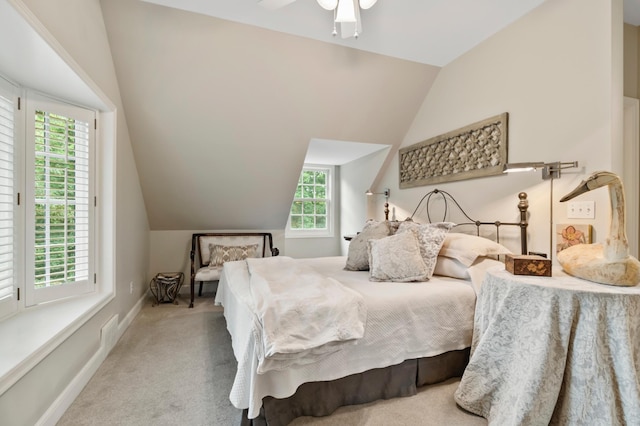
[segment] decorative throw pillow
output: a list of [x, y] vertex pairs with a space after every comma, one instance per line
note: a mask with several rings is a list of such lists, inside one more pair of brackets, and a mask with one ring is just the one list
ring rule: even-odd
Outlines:
[[258, 244], [234, 246], [228, 246], [213, 244], [209, 244], [210, 258], [209, 267], [222, 266], [224, 262], [243, 260], [247, 258], [253, 258], [257, 257]]
[[366, 221], [366, 223], [362, 231], [350, 241], [345, 269], [354, 271], [369, 270], [369, 258], [367, 241], [371, 239], [378, 239], [386, 237], [390, 235], [389, 223], [385, 221], [381, 222], [372, 220]]
[[459, 261], [455, 259], [447, 257], [442, 256], [438, 256], [437, 259], [433, 274], [436, 275], [456, 278], [460, 279], [469, 280], [470, 278], [468, 268]]
[[458, 233], [448, 233], [442, 245], [439, 255], [456, 259], [466, 266], [471, 266], [476, 259], [481, 256], [491, 256], [503, 254], [513, 254], [509, 249], [502, 245], [489, 239], [473, 235]]
[[402, 221], [398, 221], [396, 220], [394, 221], [388, 221], [389, 226], [390, 230], [390, 235], [394, 235], [397, 231]]
[[428, 270], [428, 277], [432, 276], [436, 263], [438, 254], [449, 230], [455, 224], [450, 222], [441, 222], [426, 224], [420, 224], [413, 222], [406, 221], [401, 224], [396, 234], [413, 233], [419, 242], [420, 252], [424, 262]]
[[389, 281], [398, 282], [427, 281], [429, 278], [429, 272], [422, 258], [417, 238], [413, 233], [409, 232], [410, 233], [398, 234], [375, 240], [371, 239], [368, 241], [369, 251], [370, 281]]

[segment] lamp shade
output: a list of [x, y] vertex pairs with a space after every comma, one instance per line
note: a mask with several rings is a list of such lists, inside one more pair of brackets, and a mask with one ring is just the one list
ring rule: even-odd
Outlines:
[[337, 7], [338, 3], [338, 0], [317, 0], [317, 3], [323, 8], [327, 10], [333, 10]]
[[376, 0], [360, 0], [359, 3], [360, 7], [365, 10], [370, 8], [378, 1]]
[[526, 162], [524, 163], [509, 163], [505, 164], [503, 168], [503, 172], [515, 172], [532, 171], [536, 170], [545, 166], [545, 163], [541, 162]]

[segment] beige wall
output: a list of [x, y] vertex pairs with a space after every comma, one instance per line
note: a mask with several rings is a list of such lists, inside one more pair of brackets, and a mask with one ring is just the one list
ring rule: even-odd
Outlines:
[[[621, 50], [615, 47], [622, 43], [622, 0], [591, 2], [576, 0], [558, 0], [545, 3], [507, 28], [443, 68], [440, 72], [403, 142], [404, 147], [503, 112], [509, 112], [509, 162], [539, 161], [580, 161], [580, 169], [565, 172], [561, 179], [555, 181], [553, 199], [554, 223], [566, 222], [566, 206], [559, 203], [559, 198], [572, 189], [588, 174], [596, 170], [612, 168], [615, 148], [614, 135], [621, 132], [620, 118], [615, 116], [614, 111], [622, 107]], [[517, 220], [517, 192], [527, 191], [530, 199], [530, 249], [549, 253], [550, 232], [550, 186], [538, 172], [503, 175], [440, 185], [459, 199], [475, 218], [486, 220]], [[396, 207], [400, 220], [409, 215], [422, 195], [433, 187], [398, 190], [398, 159], [397, 154], [382, 181], [392, 189], [391, 203]], [[581, 199], [596, 201], [595, 238], [601, 241], [607, 234], [609, 205], [606, 189], [589, 193]], [[581, 19], [574, 19], [578, 11]]]
[[[111, 100], [118, 108], [117, 123], [117, 158], [115, 254], [116, 272], [115, 280], [116, 296], [111, 302], [6, 392], [0, 396], [0, 422], [4, 425], [32, 425], [36, 423], [70, 384], [99, 348], [100, 328], [113, 315], [118, 314], [121, 321], [129, 313], [146, 291], [146, 279], [149, 254], [149, 228], [136, 167], [134, 162], [127, 128], [102, 16], [99, 0], [24, 0], [24, 4], [63, 47], [88, 76]], [[129, 282], [135, 283], [133, 295], [129, 291]]]
[[190, 276], [190, 260], [189, 255], [191, 248], [191, 241], [193, 233], [206, 232], [248, 232], [252, 231], [263, 232], [271, 232], [273, 237], [273, 246], [279, 249], [281, 253], [284, 253], [285, 239], [283, 230], [254, 230], [247, 229], [243, 230], [190, 230], [168, 231], [151, 231], [150, 235], [151, 247], [162, 247], [154, 251], [155, 255], [150, 258], [147, 285], [149, 280], [159, 272], [175, 272], [182, 271], [185, 275], [185, 281], [184, 286], [188, 287]]
[[640, 93], [639, 89], [640, 85], [640, 70], [639, 66], [640, 48], [640, 28], [626, 23], [624, 26], [624, 95], [629, 97], [640, 98]]
[[111, 0], [103, 2], [103, 12], [133, 143], [151, 228], [155, 231], [188, 229], [284, 229], [310, 139], [322, 139], [398, 145], [437, 73], [437, 67], [384, 56], [257, 27], [135, 0]]

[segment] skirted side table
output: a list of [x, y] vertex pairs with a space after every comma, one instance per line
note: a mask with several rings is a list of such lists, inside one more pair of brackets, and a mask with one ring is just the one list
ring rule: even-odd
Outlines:
[[470, 359], [455, 395], [456, 402], [463, 408], [488, 419], [490, 425], [640, 425], [640, 287], [618, 287], [599, 284], [575, 278], [555, 269], [551, 278], [514, 275], [501, 268], [488, 271], [477, 301]]

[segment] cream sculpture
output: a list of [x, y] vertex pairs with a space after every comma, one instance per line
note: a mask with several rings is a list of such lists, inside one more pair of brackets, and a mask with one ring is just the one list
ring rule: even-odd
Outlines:
[[634, 257], [629, 255], [629, 250], [625, 227], [625, 208], [624, 191], [622, 181], [616, 174], [605, 171], [595, 172], [579, 184], [575, 189], [560, 200], [562, 202], [570, 200], [581, 194], [608, 185], [612, 212], [609, 234], [604, 244], [580, 244], [572, 246], [558, 253], [557, 259], [567, 273], [574, 276], [599, 283], [620, 286], [634, 286], [640, 283], [640, 262]]

